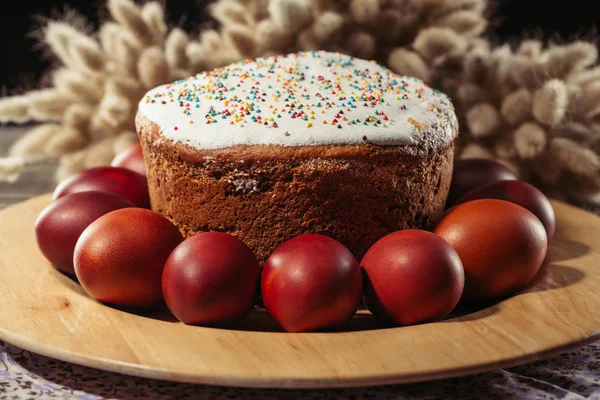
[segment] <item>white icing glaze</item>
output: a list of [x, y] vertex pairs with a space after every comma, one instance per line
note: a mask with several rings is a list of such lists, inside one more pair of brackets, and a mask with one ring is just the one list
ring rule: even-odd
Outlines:
[[287, 146], [340, 145], [372, 143], [379, 145], [422, 145], [433, 146], [451, 143], [457, 133], [457, 123], [453, 105], [447, 96], [429, 87], [417, 78], [396, 75], [388, 69], [373, 62], [337, 53], [320, 51], [296, 53], [281, 56], [244, 61], [155, 88], [147, 93], [138, 106], [140, 113], [159, 126], [165, 138], [201, 149], [216, 149], [238, 145], [269, 144]]

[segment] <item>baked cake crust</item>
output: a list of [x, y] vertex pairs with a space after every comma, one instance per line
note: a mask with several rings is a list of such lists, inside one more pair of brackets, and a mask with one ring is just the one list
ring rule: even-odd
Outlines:
[[161, 129], [140, 114], [137, 123], [146, 163], [152, 208], [169, 218], [187, 237], [203, 231], [223, 231], [236, 236], [250, 247], [260, 261], [264, 262], [275, 248], [286, 240], [303, 233], [321, 233], [340, 241], [360, 260], [371, 245], [388, 233], [405, 228], [427, 228], [443, 211], [451, 179], [453, 158], [453, 144], [434, 152], [420, 153], [407, 147], [353, 146], [325, 146], [306, 148], [275, 146], [241, 146], [228, 148], [227, 152], [216, 150], [199, 152], [193, 148], [161, 139]]
[[387, 234], [405, 228], [426, 228], [443, 213], [452, 173], [454, 139], [458, 131], [458, 122], [451, 102], [444, 94], [434, 90], [416, 78], [400, 76], [377, 64], [335, 53], [305, 52], [254, 60], [247, 60], [153, 89], [140, 102], [136, 123], [145, 159], [152, 208], [166, 216], [177, 225], [185, 236], [212, 230], [230, 233], [245, 242], [262, 263], [280, 243], [295, 236], [307, 233], [319, 233], [338, 239], [360, 260], [371, 245]]

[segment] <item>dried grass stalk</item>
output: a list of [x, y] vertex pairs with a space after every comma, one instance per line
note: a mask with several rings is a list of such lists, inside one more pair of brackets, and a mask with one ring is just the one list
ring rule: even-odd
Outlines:
[[138, 70], [137, 68], [139, 56], [141, 51], [140, 48], [133, 37], [127, 32], [120, 31], [115, 47], [116, 47], [115, 60], [117, 66], [117, 70], [121, 70], [127, 75], [138, 78]]
[[533, 114], [538, 121], [546, 125], [552, 126], [560, 123], [564, 117], [568, 106], [568, 93], [564, 82], [554, 79], [545, 83], [543, 87], [540, 90], [536, 91], [533, 97]]
[[105, 60], [104, 55], [98, 43], [95, 41], [87, 37], [81, 37], [73, 40], [70, 45], [70, 52], [74, 65], [80, 70], [87, 73], [102, 73], [105, 68]]
[[32, 119], [29, 113], [29, 103], [26, 96], [14, 96], [0, 99], [0, 123], [14, 122], [19, 124], [28, 122]]
[[117, 54], [118, 50], [118, 44], [117, 44], [120, 39], [120, 29], [118, 24], [111, 22], [106, 22], [101, 26], [99, 33], [99, 39], [102, 51], [107, 60], [114, 60]]
[[581, 70], [596, 62], [598, 55], [596, 47], [590, 43], [578, 41], [564, 46], [556, 46], [548, 50], [544, 56], [546, 63], [548, 76], [560, 79], [568, 79], [570, 75], [576, 71]]
[[148, 46], [153, 44], [153, 35], [151, 30], [142, 16], [141, 11], [133, 1], [129, 0], [108, 0], [108, 9], [115, 20], [132, 34], [139, 43], [143, 45]]
[[96, 143], [89, 148], [83, 160], [83, 164], [84, 168], [93, 168], [102, 166], [109, 165], [115, 156], [114, 147], [115, 137], [110, 137]]
[[526, 121], [532, 117], [533, 97], [531, 93], [528, 89], [523, 88], [511, 93], [504, 98], [501, 107], [501, 115], [505, 121], [512, 125], [517, 125]]
[[375, 52], [376, 41], [373, 35], [363, 32], [355, 32], [349, 36], [346, 43], [346, 47], [351, 55], [361, 58], [366, 59], [371, 59]]
[[524, 159], [530, 159], [535, 157], [543, 151], [546, 145], [547, 141], [546, 133], [542, 127], [535, 123], [528, 122], [520, 126], [514, 133], [514, 142], [516, 150], [519, 156]]
[[56, 124], [43, 124], [35, 127], [30, 130], [18, 139], [10, 148], [9, 153], [12, 156], [19, 156], [24, 157], [45, 155], [45, 147], [47, 142], [56, 134], [60, 131], [60, 125]]
[[412, 46], [422, 55], [426, 58], [431, 60], [444, 56], [464, 52], [467, 46], [467, 42], [465, 38], [459, 35], [449, 28], [432, 27], [421, 32], [416, 38]]
[[224, 31], [224, 36], [226, 40], [228, 40], [239, 53], [242, 56], [246, 58], [251, 58], [255, 54], [256, 48], [256, 42], [250, 29], [242, 25], [232, 25]]
[[42, 121], [60, 121], [65, 110], [72, 104], [72, 100], [58, 89], [43, 89], [34, 91], [28, 92], [26, 96], [30, 106], [29, 111], [30, 116], [35, 120]]
[[488, 103], [481, 103], [472, 107], [466, 114], [466, 122], [470, 133], [477, 138], [493, 135], [499, 129], [501, 122], [498, 112], [492, 104]]
[[101, 100], [102, 92], [102, 88], [96, 84], [95, 80], [74, 70], [66, 68], [56, 70], [53, 74], [52, 79], [55, 88], [57, 88], [72, 100], [82, 102], [89, 104], [96, 104]]
[[24, 168], [25, 163], [23, 157], [13, 156], [11, 157], [0, 158], [0, 182], [4, 182], [13, 183], [18, 180], [19, 177]]
[[478, 103], [484, 103], [489, 101], [487, 92], [481, 87], [479, 85], [468, 82], [459, 86], [457, 90], [457, 97], [460, 104], [463, 107], [469, 108]]
[[176, 28], [171, 31], [171, 32], [167, 38], [165, 44], [165, 54], [168, 65], [172, 69], [184, 70], [189, 68], [189, 60], [186, 53], [186, 49], [189, 41], [187, 34], [182, 29]]
[[236, 1], [228, 0], [213, 3], [210, 7], [210, 11], [212, 16], [223, 25], [228, 25], [245, 24], [246, 20], [246, 13], [247, 11], [242, 4]]
[[134, 144], [139, 142], [138, 136], [137, 136], [136, 132], [132, 131], [124, 131], [118, 135], [115, 139], [113, 143], [113, 152], [115, 155], [120, 153]]
[[286, 31], [281, 29], [274, 24], [272, 20], [266, 19], [257, 24], [256, 30], [256, 39], [258, 48], [257, 49], [258, 53], [262, 53], [272, 51], [280, 53], [286, 51], [293, 39], [293, 35]]
[[292, 33], [296, 33], [306, 26], [312, 20], [312, 15], [309, 2], [302, 0], [270, 0], [268, 4], [268, 11], [271, 18], [275, 25], [281, 29]]
[[50, 48], [55, 56], [65, 65], [71, 67], [75, 67], [71, 52], [71, 43], [78, 38], [87, 38], [84, 34], [66, 22], [56, 21], [50, 21], [43, 31], [44, 37], [44, 41]]
[[74, 128], [63, 128], [49, 140], [46, 144], [44, 153], [53, 156], [58, 156], [79, 150], [85, 147], [88, 143], [84, 136]]
[[138, 74], [143, 85], [147, 88], [152, 88], [168, 82], [169, 78], [169, 69], [167, 61], [163, 51], [157, 47], [152, 47], [143, 51], [138, 62]]
[[517, 54], [525, 56], [532, 59], [537, 59], [541, 55], [542, 51], [542, 42], [535, 40], [525, 40], [520, 43], [517, 52]]
[[438, 23], [439, 26], [449, 28], [459, 34], [470, 37], [474, 37], [479, 35], [486, 29], [488, 22], [480, 13], [471, 11], [463, 11], [454, 12], [442, 18]]
[[567, 170], [577, 175], [592, 176], [600, 172], [600, 158], [592, 150], [588, 149], [569, 139], [563, 138], [553, 138], [549, 144], [549, 150], [555, 161], [559, 163]]
[[84, 163], [87, 153], [91, 150], [86, 149], [71, 153], [62, 156], [60, 160], [59, 166], [55, 172], [55, 176], [54, 178], [57, 183], [71, 176], [76, 173], [85, 168]]
[[402, 75], [414, 76], [429, 81], [430, 73], [426, 63], [418, 54], [409, 50], [402, 48], [396, 48], [389, 54], [388, 61], [389, 68], [395, 72]]
[[493, 160], [495, 158], [494, 154], [487, 149], [480, 145], [476, 143], [472, 142], [467, 144], [462, 150], [460, 156], [461, 159], [471, 159], [476, 158], [476, 159], [480, 158]]
[[316, 20], [312, 28], [312, 32], [317, 41], [324, 42], [328, 40], [333, 36], [339, 32], [342, 27], [344, 20], [343, 16], [337, 13], [328, 11], [320, 15]]
[[357, 22], [363, 24], [367, 23], [374, 22], [378, 15], [380, 10], [380, 4], [379, 0], [350, 0], [349, 11], [352, 18]]
[[162, 45], [168, 30], [167, 25], [165, 22], [165, 17], [163, 8], [159, 1], [149, 1], [142, 6], [141, 13], [142, 18], [146, 24], [152, 36], [152, 43], [156, 45]]
[[66, 110], [63, 121], [63, 126], [73, 128], [78, 131], [83, 135], [88, 131], [89, 126], [93, 113], [93, 107], [85, 104], [73, 104]]

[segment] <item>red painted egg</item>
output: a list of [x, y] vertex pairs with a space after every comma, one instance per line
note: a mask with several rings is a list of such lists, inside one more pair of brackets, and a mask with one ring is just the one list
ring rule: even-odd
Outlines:
[[175, 317], [185, 324], [204, 325], [225, 324], [241, 320], [255, 305], [257, 296], [260, 272], [260, 265], [251, 250], [240, 240], [228, 234], [219, 232], [208, 232], [195, 235], [182, 242], [171, 254], [166, 262], [162, 277], [162, 289], [165, 302]]
[[266, 309], [285, 331], [292, 332], [302, 332], [320, 330], [340, 325], [351, 319], [358, 307], [362, 294], [362, 277], [358, 263], [350, 251], [344, 245], [333, 239], [322, 235], [308, 234], [293, 238], [278, 246], [265, 263], [261, 278], [262, 298]]
[[516, 180], [518, 179], [514, 172], [504, 165], [492, 160], [482, 159], [464, 159], [459, 160], [454, 163], [451, 186], [449, 191], [447, 203], [449, 205], [454, 203], [458, 198], [476, 187], [492, 182], [502, 180]]
[[117, 167], [98, 167], [81, 171], [66, 179], [57, 186], [54, 192], [53, 199], [55, 200], [72, 193], [88, 191], [99, 191], [113, 193], [119, 195], [128, 199], [139, 207], [145, 208], [149, 208], [150, 204], [149, 195], [146, 178], [128, 169]]
[[125, 208], [136, 207], [132, 202], [120, 196], [105, 192], [90, 191], [70, 194], [53, 202], [42, 211], [36, 220], [35, 228], [37, 243], [43, 255], [59, 270], [72, 276], [75, 275], [73, 264], [73, 256], [76, 243], [83, 231], [93, 222], [100, 217], [114, 210]]
[[500, 299], [526, 287], [541, 267], [547, 251], [547, 237], [543, 224], [534, 214], [519, 205], [502, 200], [492, 199], [480, 199], [458, 205], [447, 211], [433, 231], [455, 248], [462, 262], [465, 273], [465, 286], [463, 296], [464, 302], [478, 302]]
[[140, 143], [135, 143], [115, 156], [111, 163], [111, 166], [116, 167], [120, 167], [128, 169], [145, 176], [147, 175], [143, 157], [142, 147]]
[[519, 205], [525, 208], [538, 217], [544, 226], [550, 242], [554, 234], [556, 222], [554, 210], [548, 198], [538, 189], [527, 182], [510, 180], [508, 181], [501, 181], [491, 182], [476, 188], [470, 191], [458, 199], [454, 204], [455, 205], [478, 199], [496, 199], [505, 200]]
[[83, 288], [90, 296], [103, 303], [126, 308], [142, 308], [154, 306], [163, 301], [161, 279], [165, 263], [171, 253], [183, 240], [181, 233], [167, 218], [153, 211], [139, 208], [129, 208], [114, 211], [102, 216], [87, 227], [80, 237], [76, 245], [74, 255], [74, 266], [76, 275]]
[[390, 320], [399, 325], [408, 325], [443, 319], [455, 308], [461, 297], [464, 285], [464, 272], [459, 256], [451, 246], [437, 235], [426, 231], [409, 229], [392, 233], [377, 241], [367, 252], [361, 262], [365, 284], [365, 303], [373, 314]]

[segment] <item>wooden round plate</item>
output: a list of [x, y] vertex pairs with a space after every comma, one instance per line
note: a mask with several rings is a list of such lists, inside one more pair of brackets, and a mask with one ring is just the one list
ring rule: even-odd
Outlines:
[[528, 290], [482, 310], [455, 315], [441, 322], [398, 328], [383, 326], [365, 311], [354, 318], [349, 331], [300, 334], [282, 333], [265, 312], [257, 310], [237, 329], [228, 330], [188, 326], [179, 323], [167, 312], [159, 311], [151, 315], [137, 315], [105, 306], [88, 297], [77, 283], [54, 270], [37, 249], [33, 226], [37, 215], [50, 200], [48, 194], [0, 211], [0, 338], [19, 347], [54, 358], [95, 368], [144, 377], [215, 385], [282, 388], [347, 387], [412, 382], [464, 375], [528, 362], [553, 355], [596, 339], [600, 332], [600, 217], [554, 201], [558, 227], [546, 263]]

